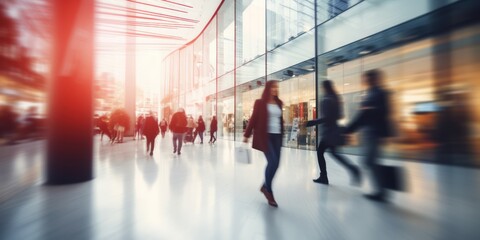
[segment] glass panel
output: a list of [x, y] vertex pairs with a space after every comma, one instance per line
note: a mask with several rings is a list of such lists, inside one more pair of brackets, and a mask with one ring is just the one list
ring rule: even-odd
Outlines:
[[225, 1], [218, 13], [218, 72], [219, 76], [220, 76], [234, 68], [234, 39], [235, 35], [234, 8], [234, 1]]
[[294, 39], [299, 35], [312, 29], [314, 25], [314, 1], [312, 0], [297, 1], [285, 0], [267, 0], [267, 50], [273, 49], [283, 44], [284, 43]]
[[223, 91], [227, 89], [235, 87], [234, 86], [234, 74], [235, 73], [231, 72], [229, 73], [228, 73], [223, 76], [218, 78], [218, 92]]
[[217, 104], [218, 110], [218, 128], [217, 137], [220, 138], [230, 140], [234, 140], [234, 128], [235, 124], [234, 117], [235, 105], [234, 100], [233, 89], [227, 91], [220, 94], [219, 92], [219, 100]]
[[[454, 116], [455, 119], [462, 119], [465, 121], [456, 121], [460, 125], [458, 129], [461, 134], [456, 135], [453, 140], [456, 147], [452, 147], [462, 155], [467, 154], [470, 159], [465, 159], [465, 163], [470, 164], [480, 165], [480, 97], [478, 93], [480, 92], [480, 81], [477, 80], [480, 75], [480, 24], [455, 31], [449, 38], [457, 40], [466, 44], [451, 44], [455, 46], [451, 54], [451, 69], [452, 83], [450, 87], [454, 93], [455, 104], [453, 104], [453, 108], [457, 111]], [[473, 39], [477, 39], [475, 42]]]
[[184, 48], [179, 51], [179, 60], [174, 64], [177, 65], [178, 63], [178, 73], [179, 79], [178, 77], [179, 84], [179, 88], [183, 91], [188, 91], [189, 89], [186, 85], [187, 68], [186, 65], [188, 61], [188, 60], [192, 60], [191, 59], [187, 59], [186, 54], [186, 49]]
[[238, 68], [237, 67], [236, 76], [236, 83], [237, 85], [249, 82], [256, 79], [263, 78], [265, 75], [265, 57], [264, 55], [260, 57]]
[[179, 55], [179, 51], [176, 51], [172, 53], [171, 58], [171, 63], [170, 61], [171, 67], [171, 78], [172, 82], [174, 82], [180, 92], [185, 91], [185, 83], [184, 79], [183, 81], [179, 78], [180, 68]]
[[190, 45], [183, 49], [185, 49], [185, 54], [186, 60], [183, 66], [181, 66], [182, 71], [186, 72], [185, 73], [185, 87], [187, 91], [192, 89], [193, 87], [194, 68], [193, 49], [193, 45]]
[[255, 82], [249, 84], [245, 84], [241, 86], [236, 88], [237, 92], [236, 114], [235, 112], [236, 122], [235, 126], [236, 128], [236, 141], [242, 141], [244, 131], [247, 125], [252, 113], [255, 100], [261, 98], [261, 95], [264, 88], [262, 84], [258, 84]]
[[236, 3], [236, 18], [237, 40], [237, 48], [236, 52], [237, 56], [237, 66], [241, 65], [260, 56], [265, 53], [265, 0], [238, 0]]
[[198, 116], [203, 114], [204, 100], [205, 99], [201, 96], [203, 95], [203, 91], [200, 91], [197, 90], [189, 92], [185, 95], [185, 103], [184, 107], [187, 114], [187, 115], [191, 115], [192, 117], [197, 118]]
[[[267, 53], [267, 74], [269, 75], [281, 71], [289, 70], [293, 71], [293, 73], [285, 76], [291, 77], [293, 74], [298, 75], [296, 76], [305, 74], [314, 70], [314, 63], [313, 59], [315, 55], [314, 52], [315, 47], [314, 46], [315, 42], [314, 32], [314, 28], [307, 33], [300, 36], [293, 41], [288, 42], [283, 45], [272, 50]], [[295, 69], [285, 69], [294, 66], [300, 64], [298, 63], [303, 63]], [[311, 60], [313, 60], [308, 64], [304, 62]]]
[[171, 72], [170, 63], [171, 57], [169, 56], [165, 59], [164, 64], [164, 74], [165, 80], [164, 96], [168, 96], [169, 94], [169, 93], [173, 92], [173, 87], [174, 89], [173, 83], [170, 78], [170, 70]]
[[203, 99], [204, 102], [206, 98], [205, 96], [215, 96], [216, 90], [216, 81], [211, 81], [205, 85], [202, 89], [203, 95], [202, 93]]
[[317, 1], [317, 14], [318, 24], [321, 24], [323, 22], [335, 17], [356, 4], [363, 1], [364, 0], [320, 0], [322, 1]]
[[203, 52], [203, 33], [202, 35], [198, 37], [193, 45], [194, 50], [193, 53], [193, 67], [194, 71], [193, 78], [193, 84], [192, 86], [194, 90], [200, 86], [200, 80], [202, 72]]
[[[210, 65], [205, 60], [205, 55], [203, 54], [202, 62], [198, 62], [198, 58], [194, 60], [194, 47], [199, 45], [199, 44], [188, 46], [189, 57], [189, 62], [184, 66], [189, 66], [188, 71], [190, 82], [187, 86], [186, 97], [185, 101], [186, 105], [184, 106], [188, 115], [190, 115], [196, 119], [198, 116], [203, 114], [204, 109], [205, 97], [210, 85], [208, 82], [202, 82], [207, 80], [203, 75], [205, 74], [204, 67]], [[193, 84], [194, 75], [192, 74], [196, 71], [199, 75], [199, 79], [199, 83], [196, 85]], [[215, 85], [215, 80], [210, 82]], [[215, 92], [215, 87], [214, 89], [210, 92]], [[205, 45], [204, 47], [200, 49], [205, 49]]]
[[[181, 94], [179, 97], [179, 107], [185, 108], [186, 104], [186, 96], [185, 94]], [[176, 109], [175, 110], [176, 112]]]
[[[207, 97], [206, 98], [206, 103], [204, 111], [203, 118], [205, 122], [206, 127], [206, 131], [204, 135], [204, 138], [208, 138], [205, 140], [210, 140], [210, 126], [212, 119], [213, 116], [216, 116], [216, 108], [217, 104], [216, 102], [215, 95], [211, 95]], [[217, 135], [218, 137], [218, 133], [217, 131]]]
[[[174, 57], [175, 53], [179, 53], [177, 51], [170, 54], [169, 59], [168, 63], [167, 61], [167, 66], [169, 74], [168, 79], [171, 82], [173, 93], [175, 93], [174, 96], [178, 96], [179, 93], [180, 95], [180, 87], [179, 85], [180, 83], [175, 76], [175, 73], [179, 71], [175, 71], [175, 67], [176, 63], [174, 63]], [[173, 101], [173, 103], [174, 109], [178, 108], [179, 105], [178, 98], [174, 98]]]
[[170, 82], [168, 77], [169, 73], [169, 67], [170, 67], [168, 63], [169, 63], [168, 58], [164, 61], [163, 67], [164, 73], [163, 71], [164, 82], [164, 89], [163, 87], [164, 96], [166, 96], [173, 91], [173, 86], [171, 80]]
[[203, 87], [206, 83], [210, 81], [215, 80], [216, 76], [216, 50], [217, 46], [216, 35], [216, 18], [214, 18], [206, 29], [203, 35], [203, 44], [202, 55], [203, 57], [202, 62], [198, 63], [200, 70], [200, 83]]
[[287, 80], [280, 82], [279, 86], [280, 90], [280, 94], [279, 96], [284, 103], [283, 114], [285, 125], [284, 145], [289, 147], [307, 149], [315, 149], [316, 144], [315, 137], [315, 128], [312, 127], [308, 128], [304, 128], [300, 127], [300, 123], [304, 122], [304, 121], [313, 119], [316, 114], [315, 106], [315, 92], [314, 73], [310, 73], [301, 76], [293, 77]]

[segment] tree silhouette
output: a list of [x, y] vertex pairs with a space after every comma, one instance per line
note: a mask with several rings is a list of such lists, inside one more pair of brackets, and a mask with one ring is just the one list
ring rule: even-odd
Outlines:
[[17, 28], [16, 23], [12, 18], [7, 15], [7, 9], [4, 3], [0, 3], [0, 25], [1, 23], [0, 32], [0, 71], [8, 71], [12, 69], [17, 64], [13, 59], [13, 52], [14, 48], [17, 44], [17, 38], [18, 32]]
[[0, 0], [0, 72], [5, 74], [10, 77], [14, 81], [20, 82], [23, 84], [40, 89], [44, 88], [45, 81], [44, 77], [32, 70], [32, 58], [28, 55], [28, 46], [22, 46], [19, 41], [19, 37], [20, 33], [19, 28], [20, 28], [18, 20], [15, 19], [8, 15], [9, 5], [6, 4], [15, 4], [15, 1]]

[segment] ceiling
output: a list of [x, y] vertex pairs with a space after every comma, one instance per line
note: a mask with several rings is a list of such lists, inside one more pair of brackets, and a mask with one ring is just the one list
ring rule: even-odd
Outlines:
[[[100, 53], [106, 52], [111, 53], [121, 53], [125, 48], [126, 36], [134, 37], [137, 52], [142, 50], [155, 51], [164, 56], [172, 51], [181, 47], [198, 36], [215, 13], [224, 0], [95, 0], [95, 31], [96, 51]], [[49, 39], [49, 35], [44, 33], [49, 31], [46, 27], [50, 25], [52, 0], [0, 0], [0, 1], [8, 6], [18, 23], [23, 35], [35, 34], [42, 39]]]
[[97, 51], [102, 52], [114, 52], [125, 48], [126, 40], [126, 36], [135, 38], [136, 51], [157, 51], [164, 56], [189, 42], [199, 35], [213, 15], [223, 0], [125, 0], [121, 1], [117, 0], [97, 0], [96, 5], [96, 33]]

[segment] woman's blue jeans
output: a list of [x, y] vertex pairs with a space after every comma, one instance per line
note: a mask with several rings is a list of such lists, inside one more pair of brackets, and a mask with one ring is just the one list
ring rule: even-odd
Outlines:
[[267, 165], [265, 171], [265, 181], [264, 185], [269, 192], [272, 192], [272, 181], [278, 168], [280, 159], [280, 155], [282, 143], [282, 135], [280, 134], [273, 134], [269, 133], [268, 136], [268, 150], [264, 153], [266, 157], [267, 161]]

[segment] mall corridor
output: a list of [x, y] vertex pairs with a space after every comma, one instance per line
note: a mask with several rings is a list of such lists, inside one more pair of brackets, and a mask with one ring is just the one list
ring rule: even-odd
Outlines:
[[[330, 171], [330, 186], [321, 185], [311, 182], [318, 172], [315, 151], [283, 148], [279, 171], [274, 182], [275, 193], [279, 208], [271, 208], [258, 190], [262, 181], [265, 162], [263, 155], [254, 152], [252, 165], [234, 162], [234, 141], [219, 140], [217, 145], [201, 144], [186, 144], [180, 156], [172, 154], [171, 138], [168, 134], [164, 139], [158, 138], [157, 147], [152, 158], [146, 153], [145, 140], [128, 140], [123, 143], [113, 145], [98, 137], [94, 139], [95, 178], [91, 181], [68, 185], [45, 185], [42, 170], [44, 166], [45, 141], [34, 141], [11, 146], [0, 146], [0, 239], [10, 240], [41, 239], [271, 239], [478, 239], [480, 235], [478, 224], [480, 217], [480, 189], [476, 187], [480, 182], [480, 173], [478, 169], [404, 161], [384, 160], [389, 164], [403, 166], [407, 171], [409, 191], [405, 193], [393, 193], [390, 203], [376, 203], [362, 197], [362, 193], [369, 191], [368, 181], [363, 181], [361, 189], [350, 186], [347, 172], [328, 156], [327, 161]], [[349, 156], [356, 164], [359, 160], [358, 156]]]

